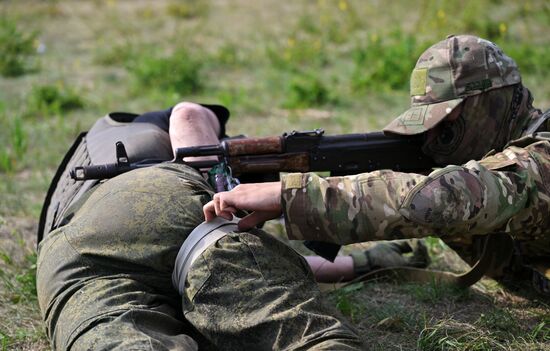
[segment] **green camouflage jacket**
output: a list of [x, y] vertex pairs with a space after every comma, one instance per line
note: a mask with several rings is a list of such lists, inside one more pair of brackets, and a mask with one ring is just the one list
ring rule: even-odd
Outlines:
[[282, 178], [282, 202], [287, 232], [290, 239], [323, 241], [344, 244], [375, 240], [389, 240], [401, 238], [414, 238], [432, 235], [438, 236], [448, 243], [466, 245], [471, 244], [472, 236], [498, 232], [508, 232], [514, 239], [521, 253], [531, 257], [550, 257], [550, 132], [544, 132], [516, 140], [500, 152], [485, 157], [479, 161], [471, 161], [461, 166], [448, 166], [424, 175], [383, 170], [351, 176], [322, 178], [313, 173], [289, 174]]

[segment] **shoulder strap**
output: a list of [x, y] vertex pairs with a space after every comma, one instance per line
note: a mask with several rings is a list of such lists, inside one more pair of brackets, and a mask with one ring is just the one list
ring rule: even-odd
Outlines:
[[528, 127], [522, 135], [529, 135], [534, 133], [541, 127], [543, 123], [550, 119], [550, 109], [548, 109], [548, 110], [544, 112], [536, 122], [529, 126]]

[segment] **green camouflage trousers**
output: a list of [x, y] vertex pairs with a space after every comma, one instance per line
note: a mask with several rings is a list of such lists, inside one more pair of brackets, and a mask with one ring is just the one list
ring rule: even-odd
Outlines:
[[199, 173], [185, 166], [170, 164], [132, 171], [101, 184], [84, 203], [68, 224], [50, 233], [40, 246], [37, 275], [39, 303], [52, 346], [55, 350], [182, 350], [211, 349], [242, 350], [301, 349], [350, 350], [365, 349], [356, 332], [321, 294], [304, 259], [286, 245], [262, 231], [231, 233], [206, 250], [193, 264], [187, 278], [184, 296], [180, 296], [172, 286], [171, 279], [175, 258], [182, 243], [192, 230], [203, 221], [202, 207], [211, 197], [211, 190]]

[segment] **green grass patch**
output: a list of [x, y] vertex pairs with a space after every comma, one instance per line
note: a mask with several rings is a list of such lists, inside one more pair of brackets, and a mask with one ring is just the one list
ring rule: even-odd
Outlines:
[[297, 28], [299, 30], [316, 34], [328, 43], [338, 45], [347, 44], [357, 31], [363, 30], [365, 27], [364, 19], [358, 9], [360, 6], [356, 6], [356, 3], [346, 0], [341, 0], [337, 1], [318, 1], [316, 10], [312, 15], [306, 16], [302, 16], [299, 20]]
[[[232, 118], [238, 118], [239, 115], [245, 111], [250, 114], [261, 115], [267, 114], [267, 109], [265, 105], [256, 103], [256, 100], [250, 98], [255, 92], [252, 88], [230, 87], [230, 88], [222, 89], [215, 94], [217, 101], [226, 106], [233, 106], [231, 112]], [[242, 134], [243, 132], [235, 129], [236, 134]]]
[[477, 319], [469, 319], [469, 321], [462, 319], [460, 313], [452, 317], [437, 320], [433, 318], [424, 321], [424, 326], [418, 336], [417, 344], [418, 350], [494, 350], [541, 349], [541, 344], [550, 341], [550, 329], [545, 318], [537, 318], [535, 324], [529, 323], [524, 318], [508, 308], [493, 306], [489, 308], [483, 308]]
[[201, 17], [208, 15], [208, 12], [210, 7], [208, 1], [202, 0], [188, 0], [183, 2], [179, 1], [173, 1], [166, 5], [166, 13], [171, 16], [177, 19], [189, 19]]
[[359, 44], [353, 49], [352, 54], [354, 65], [354, 71], [351, 80], [351, 84], [354, 91], [377, 90], [375, 91], [394, 90], [407, 90], [410, 74], [419, 56], [427, 47], [427, 45], [419, 43], [414, 35], [404, 33], [398, 30], [385, 37], [381, 37], [376, 34], [371, 34], [368, 41]]
[[529, 334], [529, 339], [534, 340], [539, 340], [545, 342], [550, 342], [550, 317], [546, 316], [546, 320], [541, 321], [535, 325]]
[[35, 46], [35, 41], [37, 37], [37, 32], [27, 32], [20, 29], [21, 26], [16, 23], [16, 21], [0, 14], [0, 75], [7, 77], [16, 77], [37, 69], [37, 64], [31, 60], [36, 51]]
[[326, 49], [322, 40], [317, 37], [311, 37], [293, 36], [291, 35], [282, 43], [273, 44], [266, 46], [265, 53], [269, 61], [275, 68], [288, 72], [296, 71], [305, 66], [310, 67], [322, 67], [328, 65], [329, 61]]
[[[515, 317], [509, 310], [496, 308], [486, 313], [482, 313], [476, 323], [479, 326], [491, 331], [492, 335], [496, 339], [505, 341], [511, 338], [523, 333], [523, 332], [518, 322]], [[532, 337], [528, 332], [527, 336]]]
[[133, 44], [127, 41], [124, 42], [124, 43], [111, 46], [101, 46], [96, 52], [93, 58], [94, 62], [97, 64], [108, 66], [124, 66], [130, 61], [137, 55], [139, 55], [140, 50]]
[[0, 132], [0, 139], [1, 143], [0, 148], [0, 173], [11, 173], [18, 169], [20, 162], [25, 156], [29, 143], [28, 132], [22, 118], [17, 114], [7, 114], [9, 113], [0, 107], [0, 125], [2, 129]]
[[250, 60], [247, 56], [247, 53], [235, 43], [228, 42], [220, 46], [217, 50], [212, 59], [213, 63], [218, 65], [233, 66], [243, 66], [250, 62]]
[[426, 321], [424, 327], [420, 333], [417, 342], [418, 349], [423, 351], [448, 350], [477, 350], [481, 351], [494, 350], [540, 349], [540, 342], [549, 342], [548, 329], [544, 321], [539, 322], [532, 330], [527, 330], [521, 326], [516, 316], [510, 312], [504, 309], [495, 308], [484, 313], [475, 321], [470, 323], [458, 321], [452, 318], [435, 321], [435, 320]]
[[0, 350], [44, 349], [38, 344], [44, 344], [44, 334], [40, 320], [37, 303], [36, 280], [36, 254], [27, 241], [26, 233], [19, 229], [10, 229], [10, 223], [0, 217], [0, 241], [2, 245], [0, 251], [0, 302], [0, 312], [4, 318], [0, 320]]
[[29, 253], [25, 258], [25, 264], [21, 267], [17, 265], [10, 259], [6, 260], [8, 254], [4, 252], [1, 252], [3, 261], [8, 268], [6, 269], [0, 269], [0, 280], [3, 284], [3, 290], [8, 291], [8, 298], [10, 302], [16, 304], [24, 300], [27, 301], [36, 301], [36, 253]]
[[330, 298], [335, 302], [336, 306], [344, 315], [349, 317], [352, 321], [360, 318], [363, 313], [362, 305], [356, 303], [353, 299], [357, 294], [364, 286], [362, 282], [358, 283], [355, 283], [336, 290], [330, 294]]
[[283, 105], [286, 108], [297, 108], [318, 107], [330, 103], [334, 104], [337, 102], [337, 98], [332, 95], [331, 91], [318, 75], [313, 73], [301, 73], [293, 75], [288, 83], [286, 99]]
[[161, 56], [143, 53], [135, 57], [128, 63], [127, 68], [132, 76], [135, 78], [135, 83], [132, 89], [135, 94], [142, 94], [156, 90], [163, 91], [176, 92], [181, 95], [197, 93], [205, 86], [201, 75], [202, 61], [194, 57], [186, 50], [182, 48], [169, 55], [165, 56]]
[[45, 85], [33, 87], [28, 97], [28, 108], [26, 112], [26, 116], [36, 118], [40, 117], [45, 118], [62, 114], [72, 110], [81, 109], [85, 107], [85, 103], [83, 97], [73, 88], [61, 82], [55, 85]]
[[513, 58], [518, 65], [522, 74], [550, 76], [550, 73], [547, 68], [550, 67], [550, 56], [548, 53], [548, 48], [524, 43], [520, 43], [508, 41], [504, 41], [501, 45], [506, 54]]
[[416, 325], [421, 316], [419, 313], [409, 306], [404, 306], [399, 303], [395, 302], [393, 303], [388, 303], [381, 305], [371, 305], [368, 309], [368, 315], [370, 320], [372, 320], [377, 329], [395, 332], [414, 331]]
[[444, 300], [460, 301], [462, 302], [468, 300], [472, 296], [470, 290], [456, 287], [455, 286], [433, 280], [429, 283], [425, 284], [418, 284], [414, 283], [402, 285], [400, 288], [409, 293], [421, 302], [434, 303]]

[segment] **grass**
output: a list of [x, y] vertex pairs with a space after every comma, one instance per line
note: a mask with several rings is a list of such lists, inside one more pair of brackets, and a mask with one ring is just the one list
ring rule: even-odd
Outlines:
[[207, 15], [209, 8], [208, 1], [200, 0], [191, 0], [184, 3], [173, 1], [168, 4], [166, 8], [166, 12], [171, 16], [177, 19], [190, 19], [199, 17]]
[[467, 301], [470, 298], [471, 290], [457, 288], [443, 283], [432, 281], [433, 282], [422, 285], [411, 284], [403, 286], [402, 288], [413, 296], [419, 301], [430, 303], [436, 302], [444, 298], [451, 299], [452, 301], [461, 302]]
[[127, 65], [127, 69], [131, 74], [136, 82], [133, 85], [135, 94], [139, 95], [143, 88], [153, 89], [157, 89], [162, 92], [175, 92], [186, 95], [200, 92], [204, 84], [201, 78], [201, 61], [192, 57], [186, 49], [179, 49], [168, 56], [141, 55], [131, 59]]
[[354, 303], [352, 299], [356, 292], [363, 288], [363, 283], [356, 283], [344, 287], [334, 291], [333, 295], [332, 297], [334, 301], [336, 306], [345, 316], [349, 317], [352, 321], [356, 318], [363, 313], [361, 305]]
[[22, 30], [15, 20], [4, 15], [0, 14], [0, 75], [7, 77], [15, 77], [20, 76], [34, 69], [34, 65], [31, 59], [36, 50], [35, 45], [35, 41], [37, 36], [37, 32], [26, 32]]
[[329, 89], [327, 88], [327, 84], [323, 83], [314, 73], [302, 73], [302, 74], [294, 76], [287, 85], [287, 96], [283, 106], [290, 109], [295, 108], [300, 108], [317, 107], [325, 105], [329, 103], [335, 104], [337, 102], [336, 98], [331, 97]]
[[353, 89], [357, 91], [382, 90], [382, 91], [393, 90], [404, 90], [408, 89], [409, 76], [419, 55], [429, 46], [425, 43], [419, 44], [414, 35], [402, 33], [399, 29], [384, 37], [380, 37], [375, 33], [371, 34], [368, 39], [356, 46], [352, 52], [354, 67], [354, 72], [351, 82]]
[[58, 116], [72, 110], [82, 109], [85, 104], [82, 97], [72, 88], [67, 86], [61, 82], [54, 85], [45, 85], [33, 87], [27, 99], [27, 106], [26, 117], [31, 118], [47, 118], [51, 116]]
[[418, 350], [505, 350], [528, 349], [544, 349], [550, 339], [548, 335], [549, 329], [545, 322], [540, 322], [531, 329], [520, 326], [518, 321], [513, 314], [505, 310], [496, 308], [480, 316], [478, 320], [471, 323], [460, 322], [452, 319], [433, 321], [428, 321], [421, 332], [417, 341]]
[[[332, 292], [330, 296], [338, 308], [354, 322], [364, 334], [374, 350], [391, 349], [418, 350], [514, 350], [521, 349], [546, 350], [550, 340], [547, 316], [523, 314], [522, 312], [535, 310], [536, 302], [527, 300], [521, 302], [497, 298], [476, 289], [470, 289], [465, 299], [462, 293], [447, 287], [447, 294], [432, 294], [433, 287], [409, 283], [403, 285], [396, 282], [383, 282], [379, 281], [355, 284], [345, 288]], [[417, 295], [422, 289], [426, 291]], [[430, 295], [429, 299], [421, 298]]]
[[[532, 89], [537, 107], [550, 107], [550, 40], [547, 35], [550, 21], [550, 4], [541, 0], [528, 0], [516, 3], [491, 0], [392, 2], [333, 0], [280, 2], [275, 0], [250, 1], [160, 0], [155, 2], [120, 0], [67, 1], [0, 0], [0, 267], [2, 273], [0, 314], [13, 317], [0, 322], [0, 349], [47, 349], [32, 287], [36, 222], [48, 183], [68, 146], [80, 131], [88, 129], [97, 118], [112, 110], [140, 112], [164, 108], [183, 100], [225, 104], [233, 111], [227, 133], [257, 136], [280, 134], [286, 131], [322, 128], [329, 134], [378, 130], [409, 105], [408, 78], [418, 54], [450, 33], [472, 33], [495, 41], [519, 63], [525, 84]], [[434, 284], [422, 285], [375, 282], [340, 291], [330, 298], [347, 315], [376, 349], [548, 349], [550, 308], [543, 302], [506, 289], [493, 281], [485, 280], [466, 292]], [[463, 263], [438, 240], [430, 239], [429, 245], [434, 267], [463, 271]]]
[[[26, 130], [26, 126], [23, 122], [21, 116], [14, 116], [11, 121], [4, 120], [3, 127], [9, 134], [4, 136], [6, 140], [3, 140], [3, 149], [0, 149], [0, 170], [6, 173], [11, 173], [18, 168], [19, 161], [23, 159], [25, 155], [25, 152], [28, 146], [28, 138]], [[5, 111], [0, 110], [0, 114], [6, 115]]]
[[0, 299], [2, 303], [2, 313], [4, 317], [0, 322], [0, 346], [1, 350], [30, 349], [36, 350], [45, 349], [47, 344], [40, 320], [36, 295], [36, 254], [24, 231], [16, 229], [20, 224], [7, 221], [0, 217], [0, 241], [2, 245], [0, 251]]

